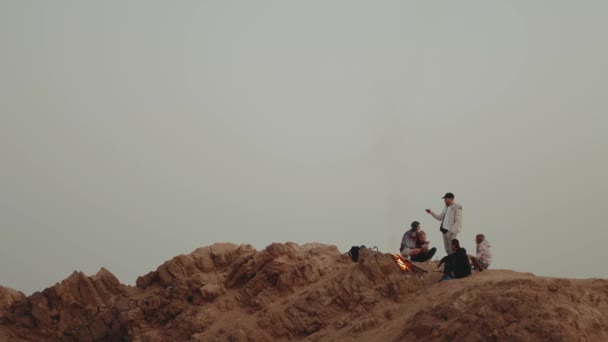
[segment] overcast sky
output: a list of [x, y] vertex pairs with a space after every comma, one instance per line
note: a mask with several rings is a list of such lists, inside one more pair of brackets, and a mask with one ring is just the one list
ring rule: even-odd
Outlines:
[[337, 245], [344, 253], [352, 245], [377, 245], [382, 252], [397, 252], [403, 232], [413, 220], [421, 221], [440, 257], [444, 255], [438, 224], [423, 209], [442, 210], [442, 195], [450, 190], [464, 209], [461, 242], [472, 253], [475, 234], [484, 232], [493, 246], [494, 267], [560, 277], [607, 278], [608, 240], [608, 142], [608, 29], [606, 1], [213, 1], [1, 1], [0, 9], [0, 284], [30, 293], [53, 285], [78, 269], [90, 275], [105, 266], [127, 285], [175, 255], [218, 242], [249, 243], [259, 250], [273, 242], [319, 242]]

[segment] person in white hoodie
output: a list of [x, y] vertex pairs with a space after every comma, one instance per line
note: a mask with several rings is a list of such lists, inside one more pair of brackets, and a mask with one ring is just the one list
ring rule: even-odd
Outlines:
[[469, 256], [473, 265], [480, 271], [487, 270], [492, 262], [491, 243], [486, 239], [484, 234], [478, 234], [476, 237], [476, 256]]
[[441, 221], [440, 231], [442, 232], [443, 236], [445, 250], [448, 255], [452, 253], [451, 246], [451, 241], [457, 238], [457, 234], [460, 232], [462, 224], [462, 206], [454, 202], [454, 193], [446, 193], [444, 197], [442, 197], [446, 206], [440, 214], [437, 214], [430, 209], [426, 209], [426, 212], [433, 216], [437, 220]]

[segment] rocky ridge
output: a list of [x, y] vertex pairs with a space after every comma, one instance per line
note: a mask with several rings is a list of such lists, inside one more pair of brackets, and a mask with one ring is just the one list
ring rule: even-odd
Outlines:
[[138, 278], [135, 286], [126, 286], [104, 268], [91, 277], [77, 271], [62, 282], [28, 297], [17, 291], [0, 287], [0, 341], [292, 341], [353, 341], [384, 340], [391, 341], [428, 340], [471, 341], [514, 340], [595, 341], [608, 339], [608, 279], [574, 280], [541, 277], [509, 271], [493, 270], [476, 274], [466, 279], [438, 282], [440, 276], [433, 261], [417, 265], [429, 272], [400, 272], [391, 255], [363, 249], [358, 263], [354, 263], [334, 246], [315, 244], [273, 243], [260, 252], [249, 245], [218, 244], [198, 249], [189, 254], [177, 256], [159, 266], [156, 270]]

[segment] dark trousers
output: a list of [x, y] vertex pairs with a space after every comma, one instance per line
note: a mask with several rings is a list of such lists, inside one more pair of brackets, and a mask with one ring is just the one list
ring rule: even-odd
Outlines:
[[448, 279], [454, 277], [453, 270], [454, 272], [454, 261], [452, 258], [444, 263], [444, 280], [447, 276]]
[[428, 260], [432, 259], [432, 258], [436, 252], [436, 248], [434, 247], [427, 252], [422, 252], [417, 255], [410, 258], [411, 261], [418, 262], [424, 262]]

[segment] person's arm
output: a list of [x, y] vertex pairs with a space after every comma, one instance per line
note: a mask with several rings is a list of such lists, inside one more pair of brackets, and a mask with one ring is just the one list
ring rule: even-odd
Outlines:
[[477, 259], [489, 265], [491, 261], [491, 257], [487, 244], [483, 243], [480, 246], [479, 250], [480, 250], [478, 254], [477, 252]]
[[476, 258], [483, 260], [484, 258], [485, 250], [484, 252], [484, 247], [485, 246], [481, 245], [478, 250], [476, 254]]
[[456, 257], [456, 253], [452, 253], [452, 254], [447, 255], [441, 259], [440, 263], [451, 262], [452, 262], [455, 257]]
[[405, 256], [409, 257], [418, 255], [422, 250], [419, 248], [414, 248], [405, 246], [401, 251], [401, 253], [404, 257]]
[[429, 209], [427, 211], [429, 214], [437, 220], [440, 221], [442, 221], [445, 215], [447, 208], [447, 206], [440, 214], [436, 214], [436, 213]]
[[450, 255], [446, 255], [448, 256], [443, 257], [440, 261], [438, 265], [439, 268], [443, 263], [447, 262]]
[[449, 229], [454, 233], [459, 233], [461, 229], [462, 223], [462, 208], [459, 204], [457, 207], [451, 209], [454, 211], [454, 222], [451, 228]]

